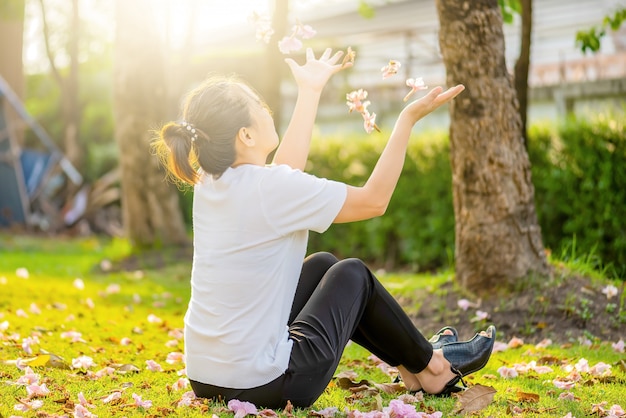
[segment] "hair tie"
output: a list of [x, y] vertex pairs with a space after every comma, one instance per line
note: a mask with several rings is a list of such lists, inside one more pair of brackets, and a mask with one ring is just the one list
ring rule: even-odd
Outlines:
[[194, 125], [184, 120], [180, 123], [189, 133], [191, 137], [191, 141], [194, 142], [198, 139], [198, 135], [194, 126]]

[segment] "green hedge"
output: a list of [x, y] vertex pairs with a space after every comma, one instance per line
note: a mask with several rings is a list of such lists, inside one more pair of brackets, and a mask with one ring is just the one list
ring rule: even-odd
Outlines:
[[[529, 133], [529, 157], [531, 161], [537, 213], [545, 246], [560, 257], [575, 248], [576, 256], [593, 255], [605, 266], [614, 267], [607, 273], [626, 278], [626, 135], [623, 124], [618, 118], [605, 116], [590, 120], [571, 120], [556, 128], [552, 126], [533, 126]], [[453, 261], [454, 245], [454, 221], [449, 160], [449, 144], [446, 132], [417, 134], [411, 141], [401, 177], [386, 214], [382, 217], [360, 222], [333, 225], [325, 234], [310, 233], [309, 251], [330, 251], [341, 257], [359, 257], [379, 267], [394, 268], [408, 268], [421, 271], [448, 268]], [[313, 139], [307, 171], [320, 176], [354, 185], [363, 185], [384, 146], [387, 136], [383, 134], [358, 134]], [[183, 204], [185, 213], [189, 219], [192, 193], [184, 193]]]

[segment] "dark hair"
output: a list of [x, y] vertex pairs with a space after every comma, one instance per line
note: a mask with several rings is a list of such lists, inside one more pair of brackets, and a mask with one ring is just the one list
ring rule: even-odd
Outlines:
[[[187, 95], [183, 104], [182, 121], [166, 123], [161, 129], [152, 145], [155, 152], [174, 180], [193, 185], [201, 179], [198, 169], [218, 177], [236, 160], [235, 138], [240, 128], [252, 126], [250, 107], [255, 104], [264, 105], [258, 95], [242, 81], [235, 77], [220, 77], [210, 77]], [[189, 129], [196, 129], [194, 133]]]

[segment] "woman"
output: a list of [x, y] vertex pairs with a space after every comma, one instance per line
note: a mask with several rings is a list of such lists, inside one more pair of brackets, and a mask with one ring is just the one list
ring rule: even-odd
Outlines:
[[[154, 146], [175, 179], [195, 186], [193, 209], [194, 245], [191, 297], [185, 319], [185, 350], [188, 376], [196, 396], [224, 400], [237, 399], [276, 409], [290, 402], [295, 406], [309, 407], [322, 393], [333, 376], [347, 341], [353, 340], [398, 369], [408, 390], [444, 395], [461, 389], [455, 385], [466, 375], [485, 367], [494, 345], [495, 327], [467, 342], [456, 342], [456, 332], [448, 327], [433, 337], [433, 345], [418, 331], [402, 309], [360, 259], [338, 260], [328, 252], [305, 257], [308, 230], [323, 232], [333, 223], [360, 221], [384, 214], [401, 172], [411, 129], [417, 121], [459, 94], [465, 88], [459, 85], [444, 92], [439, 86], [401, 111], [391, 136], [366, 184], [360, 188], [303, 173], [321, 91], [331, 76], [352, 64], [338, 64], [343, 53], [327, 49], [318, 60], [309, 48], [304, 66], [286, 58], [299, 89], [293, 115], [280, 146], [270, 111], [257, 93], [244, 83], [234, 78], [211, 78], [190, 93], [183, 106], [182, 121], [165, 124]], [[269, 154], [276, 149], [272, 166], [265, 165]]]

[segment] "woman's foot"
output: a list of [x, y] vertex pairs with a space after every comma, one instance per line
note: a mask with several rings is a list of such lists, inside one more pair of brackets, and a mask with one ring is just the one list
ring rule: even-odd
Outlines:
[[456, 329], [450, 326], [446, 326], [433, 335], [429, 340], [434, 349], [438, 349], [445, 344], [458, 341], [458, 333]]
[[415, 375], [423, 389], [427, 392], [433, 394], [447, 395], [462, 390], [455, 385], [465, 376], [481, 369], [487, 364], [494, 346], [496, 330], [494, 326], [490, 326], [487, 330], [475, 335], [471, 340], [463, 342], [453, 342], [442, 346], [441, 350], [434, 350], [430, 363], [425, 370]]

